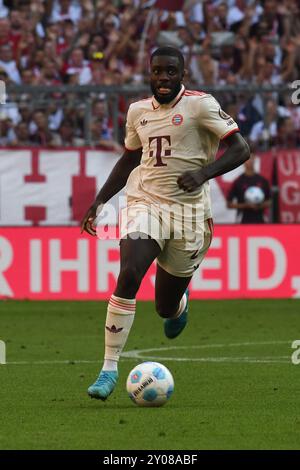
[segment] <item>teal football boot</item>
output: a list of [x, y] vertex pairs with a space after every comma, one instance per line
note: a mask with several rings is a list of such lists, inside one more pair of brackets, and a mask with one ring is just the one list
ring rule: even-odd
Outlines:
[[103, 400], [104, 402], [108, 397], [113, 391], [116, 385], [118, 378], [118, 371], [106, 371], [102, 370], [100, 373], [98, 378], [95, 383], [88, 388], [88, 395], [92, 398]]
[[188, 317], [188, 307], [189, 295], [189, 291], [190, 290], [186, 289], [185, 293], [187, 300], [186, 306], [184, 310], [181, 315], [177, 318], [173, 319], [166, 319], [164, 323], [164, 331], [166, 336], [170, 339], [172, 339], [176, 337], [182, 332], [185, 327], [187, 323]]

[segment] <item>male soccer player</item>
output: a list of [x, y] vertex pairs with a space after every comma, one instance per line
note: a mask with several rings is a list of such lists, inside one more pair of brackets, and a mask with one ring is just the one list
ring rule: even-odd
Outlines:
[[[125, 151], [117, 163], [83, 219], [81, 228], [92, 235], [96, 235], [95, 220], [103, 205], [126, 185], [128, 212], [126, 222], [121, 230], [120, 255], [120, 272], [115, 290], [109, 301], [105, 329], [105, 354], [103, 367], [96, 382], [88, 388], [88, 394], [93, 398], [105, 400], [114, 390], [118, 377], [118, 361], [133, 322], [136, 302], [135, 297], [144, 276], [153, 261], [157, 258], [157, 269], [155, 285], [155, 300], [157, 313], [165, 319], [164, 330], [167, 338], [174, 338], [179, 335], [187, 323], [188, 303], [188, 285], [195, 270], [201, 262], [210, 245], [212, 236], [212, 223], [208, 180], [231, 170], [240, 165], [249, 158], [249, 149], [234, 120], [223, 111], [217, 101], [209, 94], [185, 90], [182, 83], [184, 76], [184, 59], [180, 51], [171, 47], [161, 47], [154, 51], [150, 58], [152, 98], [131, 104], [128, 111], [126, 127]], [[192, 227], [187, 236], [174, 236], [176, 223], [180, 220], [180, 207], [193, 208], [187, 217], [189, 225], [192, 218], [191, 213], [200, 215], [192, 223]], [[221, 138], [229, 146], [218, 160], [214, 159]], [[167, 205], [173, 208], [171, 217], [165, 217]]]

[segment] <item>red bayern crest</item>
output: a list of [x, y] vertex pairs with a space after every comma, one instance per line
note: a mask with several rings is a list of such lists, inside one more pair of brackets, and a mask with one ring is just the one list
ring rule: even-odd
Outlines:
[[172, 124], [177, 126], [182, 124], [183, 120], [183, 116], [181, 114], [177, 114], [173, 116], [172, 120]]

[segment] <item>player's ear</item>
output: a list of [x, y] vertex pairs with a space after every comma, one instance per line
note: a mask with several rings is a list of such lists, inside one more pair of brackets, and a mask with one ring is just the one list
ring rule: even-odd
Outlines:
[[182, 80], [183, 81], [185, 77], [186, 77], [188, 73], [187, 69], [184, 68], [182, 71], [181, 81]]

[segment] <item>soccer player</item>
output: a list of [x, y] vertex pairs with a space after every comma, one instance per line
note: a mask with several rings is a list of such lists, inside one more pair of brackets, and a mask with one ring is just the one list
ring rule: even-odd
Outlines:
[[[127, 218], [121, 229], [120, 254], [120, 271], [115, 290], [109, 301], [105, 329], [105, 349], [104, 364], [97, 380], [87, 391], [92, 398], [105, 400], [114, 390], [118, 377], [118, 360], [125, 344], [134, 319], [137, 292], [144, 276], [153, 261], [157, 258], [157, 268], [155, 286], [155, 303], [158, 314], [165, 319], [164, 330], [167, 338], [174, 338], [179, 335], [187, 323], [188, 305], [188, 286], [193, 274], [203, 259], [210, 245], [212, 236], [212, 219], [208, 180], [236, 168], [249, 158], [249, 149], [234, 120], [223, 111], [217, 101], [209, 94], [186, 90], [182, 83], [184, 76], [184, 59], [180, 51], [172, 47], [161, 47], [154, 51], [150, 58], [152, 98], [132, 103], [128, 111], [126, 127], [125, 151], [113, 169], [82, 221], [82, 229], [92, 235], [96, 235], [95, 221], [104, 204], [108, 201], [126, 185], [127, 203]], [[178, 220], [187, 225], [192, 224], [187, 236], [174, 236]], [[214, 159], [221, 138], [229, 146], [218, 160]], [[172, 208], [170, 217], [164, 217], [168, 206]], [[180, 218], [186, 211], [188, 223]], [[183, 210], [180, 215], [180, 208], [191, 208], [191, 212]]]

